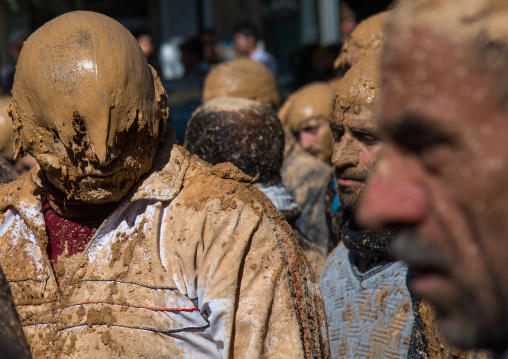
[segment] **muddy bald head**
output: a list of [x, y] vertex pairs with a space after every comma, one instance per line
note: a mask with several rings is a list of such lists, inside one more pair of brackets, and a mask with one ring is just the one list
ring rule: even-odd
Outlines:
[[366, 19], [359, 24], [347, 39], [338, 57], [335, 61], [334, 66], [335, 68], [342, 67], [349, 67], [366, 57], [373, 56], [379, 56], [386, 38], [384, 28], [388, 17], [390, 13], [389, 11], [385, 11], [372, 16]]
[[331, 134], [329, 128], [329, 123], [332, 113], [333, 98], [334, 94], [332, 89], [326, 82], [316, 82], [307, 85], [298, 90], [294, 95], [292, 102], [283, 120], [283, 124], [284, 128], [292, 132], [304, 148], [312, 154], [325, 162], [330, 163], [332, 151]]
[[268, 68], [260, 62], [256, 62], [248, 59], [239, 59], [224, 63], [214, 66], [205, 79], [202, 100], [206, 102], [215, 98], [222, 97], [234, 97], [247, 99], [257, 101], [276, 109], [280, 104], [280, 99], [275, 78]]
[[78, 11], [65, 14], [47, 23], [28, 38], [19, 57], [13, 90], [11, 113], [14, 122], [16, 155], [23, 152], [31, 154], [37, 161], [51, 182], [71, 198], [92, 202], [105, 202], [120, 199], [140, 176], [150, 168], [156, 145], [164, 131], [167, 114], [165, 103], [166, 95], [154, 70], [150, 68], [137, 42], [127, 29], [113, 19], [97, 13]]
[[210, 163], [215, 164], [226, 162], [231, 162], [256, 181], [265, 183], [280, 182], [280, 170], [282, 163], [284, 144], [284, 135], [281, 124], [274, 110], [258, 102], [239, 98], [228, 98], [224, 97], [211, 100], [197, 109], [187, 125], [185, 144], [187, 150]]

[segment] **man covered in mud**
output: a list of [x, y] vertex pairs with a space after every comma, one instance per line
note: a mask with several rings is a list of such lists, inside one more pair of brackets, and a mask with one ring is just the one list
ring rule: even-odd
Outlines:
[[218, 164], [224, 162], [230, 162], [251, 177], [256, 187], [264, 193], [284, 216], [293, 229], [295, 235], [315, 273], [319, 273], [326, 257], [325, 251], [317, 246], [306, 237], [296, 225], [296, 221], [301, 214], [301, 210], [281, 182], [280, 169], [282, 164], [284, 147], [284, 132], [281, 124], [275, 112], [270, 108], [258, 102], [245, 99], [224, 97], [209, 101], [195, 111], [187, 126], [186, 135], [184, 146], [189, 152], [212, 164]]
[[[281, 170], [282, 181], [285, 187], [293, 197], [303, 212], [295, 223], [309, 239], [321, 248], [327, 250], [329, 243], [329, 233], [326, 223], [324, 201], [326, 186], [331, 174], [330, 168], [303, 149], [298, 143], [294, 136], [289, 132], [285, 130], [285, 143], [283, 164]], [[280, 105], [280, 99], [275, 78], [263, 64], [247, 59], [239, 59], [214, 66], [205, 79], [203, 90], [203, 103], [218, 97], [234, 97], [258, 101], [276, 110]]]
[[11, 106], [17, 154], [30, 153], [39, 165], [18, 180], [0, 188], [0, 261], [10, 285], [18, 312], [34, 357], [105, 358], [192, 358], [328, 357], [325, 323], [314, 278], [282, 217], [257, 189], [242, 182], [245, 176], [231, 165], [213, 167], [197, 162], [182, 148], [174, 144], [173, 135], [163, 136], [168, 116], [165, 93], [155, 72], [149, 66], [134, 37], [121, 25], [108, 17], [90, 12], [71, 12], [56, 18], [39, 29], [27, 40], [19, 58]]
[[492, 348], [507, 357], [508, 341], [508, 220], [508, 141], [508, 7], [506, 1], [490, 0], [412, 0], [400, 2], [388, 22], [388, 39], [382, 62], [383, 89], [380, 97], [378, 123], [387, 145], [359, 208], [359, 221], [374, 228], [397, 226], [403, 230], [394, 243], [395, 253], [418, 273], [408, 284], [415, 293], [431, 302], [439, 313], [438, 320], [441, 333], [452, 344], [467, 348]]
[[344, 209], [344, 217], [340, 227], [341, 243], [330, 255], [324, 265], [321, 276], [321, 289], [323, 294], [329, 329], [332, 358], [375, 358], [398, 358], [407, 357], [411, 331], [413, 326], [414, 317], [411, 308], [411, 298], [405, 284], [407, 268], [402, 262], [391, 261], [389, 246], [392, 236], [390, 231], [366, 231], [358, 227], [353, 215], [382, 145], [378, 138], [371, 109], [379, 90], [378, 69], [379, 61], [376, 57], [366, 59], [352, 67], [342, 80], [335, 94], [333, 116], [330, 124], [334, 140], [332, 161], [334, 166], [334, 172], [338, 187], [339, 200]]
[[379, 58], [371, 57], [358, 62], [346, 74], [336, 92], [334, 103], [334, 112], [331, 125], [334, 141], [333, 163], [339, 199], [343, 208], [343, 215], [340, 224], [340, 244], [328, 257], [322, 271], [320, 284], [324, 299], [330, 337], [330, 346], [333, 358], [484, 358], [489, 357], [484, 353], [461, 351], [450, 347], [436, 332], [436, 327], [433, 321], [422, 322], [422, 313], [434, 313], [409, 291], [406, 284], [408, 276], [407, 266], [401, 261], [394, 260], [390, 246], [394, 238], [390, 230], [369, 231], [362, 228], [357, 224], [354, 214], [378, 157], [385, 144], [378, 139], [372, 108], [379, 95]]
[[294, 93], [289, 100], [288, 107], [281, 118], [284, 128], [292, 133], [297, 139], [300, 145], [311, 154], [325, 163], [330, 164], [332, 152], [332, 138], [329, 125], [332, 109], [334, 90], [325, 82], [314, 82], [303, 87]]

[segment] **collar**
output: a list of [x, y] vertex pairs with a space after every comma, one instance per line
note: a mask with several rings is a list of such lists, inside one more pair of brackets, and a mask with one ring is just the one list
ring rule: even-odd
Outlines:
[[[189, 153], [180, 146], [175, 145], [171, 137], [165, 137], [160, 144], [152, 168], [131, 190], [124, 198], [121, 203], [127, 203], [142, 200], [150, 200], [169, 201], [175, 198], [182, 189], [185, 176], [191, 162]], [[40, 239], [45, 237], [45, 223], [43, 218], [41, 197], [43, 193], [41, 182], [41, 169], [37, 164], [32, 170], [15, 181], [0, 186], [0, 213], [4, 212], [10, 207], [14, 208], [35, 232], [39, 232]], [[117, 208], [121, 207], [120, 203]]]

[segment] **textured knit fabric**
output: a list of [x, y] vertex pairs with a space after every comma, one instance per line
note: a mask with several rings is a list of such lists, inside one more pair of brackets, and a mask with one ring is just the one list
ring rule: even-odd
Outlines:
[[332, 358], [379, 358], [392, 359], [407, 358], [411, 331], [413, 326], [414, 317], [411, 305], [411, 298], [406, 286], [406, 279], [407, 267], [401, 262], [387, 262], [374, 266], [364, 273], [359, 273], [353, 262], [348, 250], [341, 243], [328, 258], [322, 270], [320, 285], [324, 300], [328, 323], [330, 346]]
[[393, 238], [393, 233], [389, 230], [382, 230], [374, 231], [364, 230], [358, 227], [355, 222], [351, 211], [344, 211], [345, 221], [341, 229], [341, 238], [342, 242], [347, 249], [356, 256], [373, 259], [381, 260], [386, 260], [391, 258], [391, 252], [389, 246]]

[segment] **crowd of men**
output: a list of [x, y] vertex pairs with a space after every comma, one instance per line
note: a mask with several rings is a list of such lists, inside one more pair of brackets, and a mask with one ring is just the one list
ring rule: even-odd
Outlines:
[[0, 163], [0, 336], [3, 358], [508, 358], [508, 248], [506, 218], [508, 214], [508, 155], [503, 146], [508, 136], [508, 5], [502, 0], [399, 0], [393, 9], [365, 20], [350, 34], [335, 63], [345, 74], [328, 82], [316, 82], [300, 88], [282, 103], [273, 72], [262, 62], [243, 58], [215, 65], [205, 78], [202, 103], [189, 120], [183, 146], [176, 145], [173, 131], [166, 124], [171, 114], [164, 88], [133, 35], [115, 20], [97, 13], [77, 11], [53, 19], [30, 36], [20, 50], [8, 112], [2, 122], [13, 128], [0, 145], [11, 148], [14, 159], [28, 156], [35, 163], [17, 171], [4, 158]]

